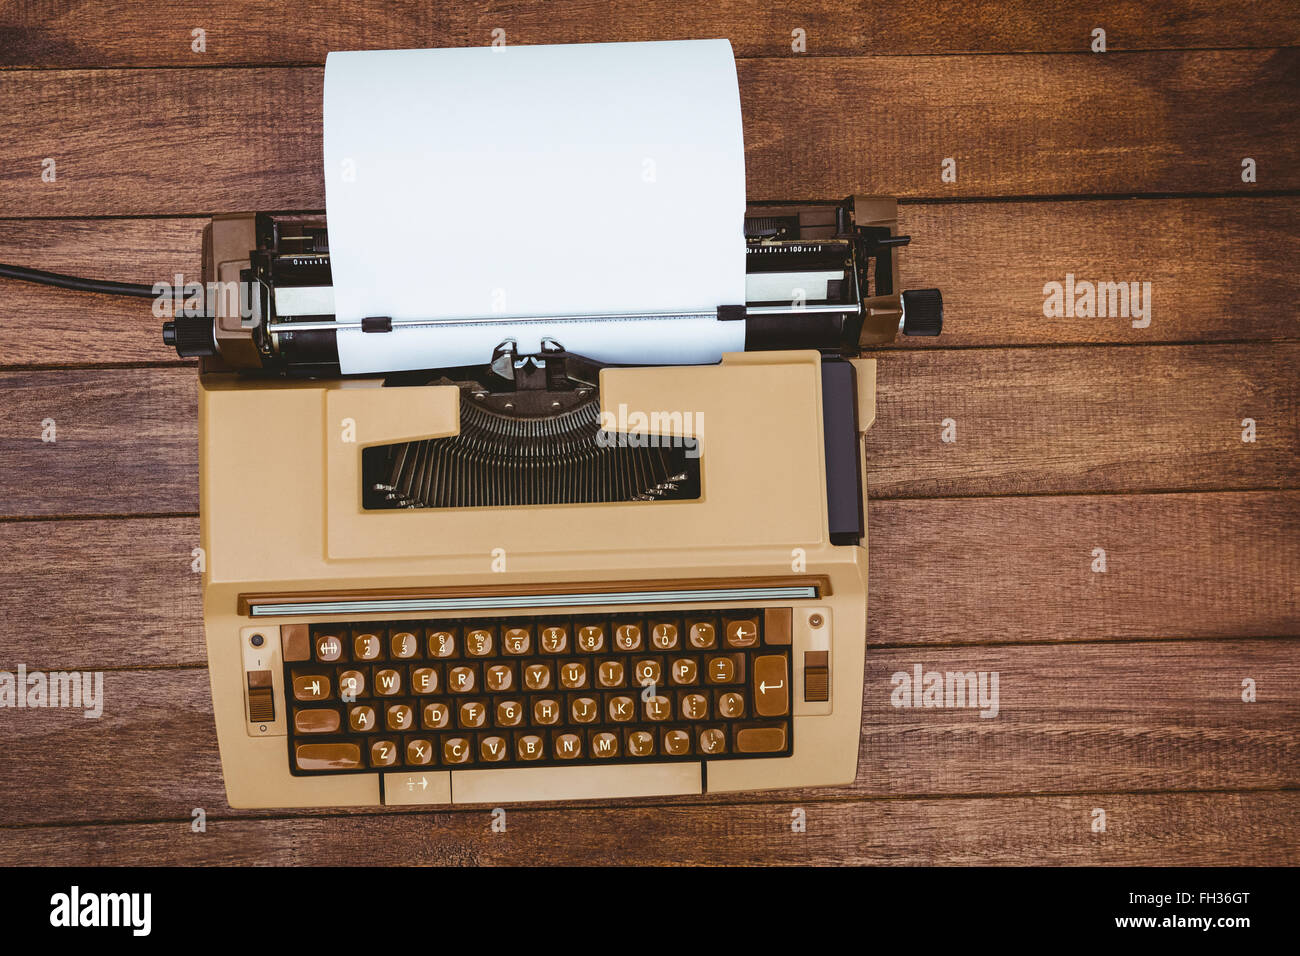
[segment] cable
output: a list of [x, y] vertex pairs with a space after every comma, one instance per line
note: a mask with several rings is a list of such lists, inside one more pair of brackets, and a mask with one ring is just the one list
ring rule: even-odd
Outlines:
[[152, 285], [137, 284], [77, 277], [24, 267], [0, 263], [0, 277], [48, 285], [81, 291], [148, 298], [155, 298], [156, 294]]

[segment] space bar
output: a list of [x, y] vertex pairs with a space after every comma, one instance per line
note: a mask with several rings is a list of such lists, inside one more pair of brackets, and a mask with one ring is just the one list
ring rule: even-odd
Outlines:
[[702, 763], [693, 761], [682, 762], [568, 767], [558, 766], [452, 771], [451, 776], [452, 802], [457, 804], [501, 801], [564, 800], [654, 796], [674, 794], [702, 794]]

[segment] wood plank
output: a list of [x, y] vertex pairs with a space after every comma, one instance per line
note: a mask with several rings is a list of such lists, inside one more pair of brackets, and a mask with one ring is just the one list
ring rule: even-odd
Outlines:
[[[971, 5], [950, 0], [922, 5], [897, 4], [882, 0], [826, 0], [795, 11], [758, 0], [734, 0], [706, 5], [684, 5], [664, 0], [594, 6], [589, 0], [553, 0], [544, 7], [515, 0], [428, 4], [410, 0], [328, 0], [313, 4], [311, 17], [266, 17], [255, 0], [190, 0], [138, 2], [126, 9], [107, 0], [90, 0], [72, 8], [52, 2], [30, 2], [7, 7], [0, 22], [0, 65], [46, 67], [322, 63], [328, 50], [481, 45], [491, 42], [493, 29], [505, 29], [508, 43], [526, 44], [680, 39], [711, 36], [729, 37], [738, 55], [790, 56], [793, 29], [805, 30], [807, 55], [1089, 50], [1094, 27], [1105, 27], [1110, 51], [1181, 48], [1263, 47], [1300, 44], [1300, 35], [1293, 9], [1280, 0], [1225, 7], [1206, 0], [1185, 0], [1154, 17], [1148, 4], [1122, 0], [1087, 5], [1012, 0], [996, 5]], [[206, 52], [193, 52], [191, 32], [197, 25], [206, 31]]]
[[[870, 502], [869, 640], [873, 646], [1254, 637], [1262, 635], [1300, 636], [1300, 596], [1292, 583], [1300, 578], [1300, 491], [1223, 494], [1082, 496], [876, 501]], [[199, 576], [191, 571], [191, 551], [199, 541], [196, 517], [0, 523], [0, 579], [7, 581], [6, 647], [11, 659], [42, 670], [117, 667], [202, 666], [205, 662]], [[1094, 574], [1092, 547], [1105, 547], [1108, 571]]]
[[[1292, 732], [1300, 712], [1300, 666], [1295, 639], [929, 649], [892, 649], [867, 655], [863, 739], [858, 786], [868, 794], [1011, 793], [1096, 790], [1107, 791], [1292, 787], [1300, 776], [1300, 747]], [[975, 709], [930, 709], [893, 706], [894, 674], [911, 672], [919, 663], [923, 673], [998, 672], [999, 706], [995, 717], [985, 718]], [[1255, 680], [1259, 700], [1245, 704], [1242, 681]]]
[[[860, 191], [909, 197], [1020, 196], [1098, 193], [1243, 192], [1300, 188], [1300, 115], [1287, 108], [1300, 89], [1300, 49], [1271, 51], [1165, 52], [1066, 57], [1052, 55], [742, 60], [739, 66], [747, 148], [748, 193], [753, 199], [833, 198]], [[0, 215], [9, 217], [162, 214], [324, 207], [320, 146], [321, 70], [313, 67], [191, 70], [0, 71], [0, 97], [9, 107], [0, 118], [0, 142], [7, 144], [0, 167]], [[1249, 155], [1259, 163], [1259, 184], [1241, 183], [1242, 136], [1248, 133]], [[958, 181], [941, 182], [941, 161], [948, 156], [958, 160]], [[57, 160], [57, 181], [41, 180], [44, 158]]]
[[[24, 282], [0, 280], [0, 366], [6, 367], [178, 361], [174, 352], [162, 346], [160, 331], [162, 319], [154, 316], [150, 300], [79, 292]], [[136, 283], [175, 282], [175, 274], [181, 274], [183, 283], [200, 280], [202, 231], [207, 219], [0, 220], [0, 261], [83, 277]]]
[[[875, 501], [869, 508], [869, 640], [874, 645], [1131, 640], [1300, 634], [1300, 492], [1091, 496]], [[1105, 550], [1106, 571], [1094, 573], [1094, 547]]]
[[[505, 833], [492, 833], [487, 812], [243, 820], [209, 819], [206, 833], [192, 834], [187, 821], [0, 830], [0, 850], [13, 865], [113, 865], [232, 866], [269, 863], [297, 866], [368, 865], [590, 865], [633, 864], [666, 866], [855, 864], [860, 865], [1296, 865], [1300, 795], [1293, 792], [1176, 794], [818, 802], [807, 801], [724, 807], [508, 809]], [[1092, 832], [1095, 809], [1106, 811], [1106, 832]], [[806, 832], [791, 833], [792, 813], [804, 812]]]
[[[123, 369], [112, 371], [0, 372], [0, 398], [8, 414], [0, 424], [0, 507], [6, 515], [63, 515], [190, 513], [197, 512], [197, 380], [194, 368], [179, 367], [163, 369]], [[53, 422], [53, 442], [45, 440], [49, 422]]]
[[[876, 421], [867, 438], [872, 495], [886, 497], [1283, 488], [1295, 486], [1300, 445], [1300, 419], [1295, 384], [1300, 375], [1300, 346], [1287, 344], [1121, 348], [997, 349], [880, 353]], [[1256, 442], [1244, 442], [1242, 421], [1256, 420]], [[955, 422], [955, 443], [941, 441], [948, 420]]]
[[34, 670], [70, 670], [124, 667], [205, 666], [207, 660], [203, 634], [201, 576], [193, 570], [193, 549], [199, 545], [199, 525], [196, 517], [80, 521], [76, 520], [0, 522], [0, 579], [5, 581], [5, 622], [1, 668], [22, 662]]
[[[901, 258], [905, 288], [939, 287], [944, 292], [945, 328], [940, 338], [899, 337], [899, 348], [1090, 343], [1143, 343], [1296, 338], [1294, 311], [1278, 304], [1300, 301], [1300, 278], [1293, 264], [1300, 259], [1300, 202], [1293, 197], [1259, 198], [1234, 197], [1217, 199], [909, 204], [900, 207], [900, 229], [914, 237]], [[1045, 284], [1067, 282], [1067, 275], [1094, 283], [1150, 282], [1150, 324], [1136, 329], [1137, 317], [1044, 317]]]
[[[1300, 257], [1300, 199], [1293, 197], [1238, 197], [1183, 200], [907, 204], [900, 210], [900, 228], [914, 237], [903, 257], [903, 277], [907, 287], [940, 287], [945, 294], [946, 330], [941, 338], [903, 337], [898, 348], [1117, 342], [1204, 342], [1220, 340], [1277, 340], [1295, 337], [1295, 320], [1275, 303], [1300, 300], [1300, 275], [1292, 266]], [[159, 322], [145, 301], [65, 291], [28, 283], [6, 282], [0, 289], [0, 360], [7, 367], [156, 362], [175, 359], [159, 340]], [[202, 219], [102, 219], [98, 220], [0, 220], [0, 260], [85, 276], [136, 282], [199, 278]], [[1147, 328], [1135, 329], [1130, 318], [1043, 317], [1044, 283], [1065, 281], [1067, 274], [1082, 280], [1151, 282], [1152, 318]]]
[[[874, 498], [1096, 492], [1269, 489], [1294, 486], [1299, 445], [1296, 389], [1300, 344], [1132, 348], [988, 349], [880, 353], [877, 424], [868, 432], [869, 484]], [[197, 510], [196, 375], [191, 367], [139, 369], [0, 372], [0, 393], [10, 413], [0, 425], [0, 510], [3, 516], [74, 516], [191, 513]], [[1248, 416], [1257, 421], [1257, 442], [1242, 443], [1240, 422]], [[941, 442], [942, 421], [957, 422], [956, 443]], [[55, 421], [57, 442], [42, 441], [43, 421]]]
[[[661, 800], [666, 804], [858, 797], [1280, 788], [1300, 786], [1300, 744], [1293, 731], [1300, 714], [1300, 659], [1294, 639], [1123, 644], [895, 649], [868, 654], [858, 781], [849, 788]], [[104, 716], [94, 720], [68, 709], [9, 710], [0, 725], [0, 752], [25, 773], [0, 776], [0, 826], [152, 819], [188, 820], [192, 807], [227, 814], [205, 670], [197, 669], [110, 670], [104, 674]], [[976, 709], [899, 709], [892, 705], [893, 675], [918, 666], [925, 672], [997, 671], [999, 684], [998, 715], [984, 719]], [[1242, 679], [1256, 680], [1259, 702], [1242, 703]], [[33, 781], [40, 781], [42, 800], [29, 799]]]

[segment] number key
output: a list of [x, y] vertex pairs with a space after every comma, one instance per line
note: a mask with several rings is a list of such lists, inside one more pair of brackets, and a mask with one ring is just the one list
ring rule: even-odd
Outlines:
[[454, 656], [456, 652], [456, 634], [450, 630], [430, 630], [428, 637], [428, 650], [429, 656], [437, 658], [446, 658]]
[[522, 655], [530, 652], [532, 636], [529, 627], [519, 626], [508, 627], [503, 631], [502, 640], [503, 647], [506, 653], [512, 655]]
[[599, 625], [586, 625], [579, 628], [577, 632], [577, 643], [580, 650], [586, 653], [596, 653], [605, 649], [605, 635], [604, 628]]
[[409, 659], [415, 657], [418, 652], [419, 643], [415, 635], [409, 631], [394, 631], [390, 637], [390, 657], [397, 659]]
[[568, 631], [566, 627], [558, 625], [545, 627], [541, 632], [540, 644], [543, 651], [549, 654], [563, 653], [568, 648]]
[[654, 647], [658, 650], [676, 650], [680, 640], [678, 624], [671, 622], [659, 622], [653, 624], [651, 630], [651, 640]]
[[355, 634], [353, 638], [353, 656], [355, 660], [364, 661], [371, 661], [376, 660], [381, 656], [382, 646], [379, 636], [374, 633], [363, 632]]
[[482, 657], [492, 655], [494, 643], [492, 630], [485, 628], [476, 628], [467, 631], [465, 635], [465, 648], [468, 655], [474, 657]]
[[619, 625], [616, 629], [615, 634], [615, 645], [622, 651], [635, 651], [641, 649], [643, 641], [642, 627], [638, 624], [631, 623]]

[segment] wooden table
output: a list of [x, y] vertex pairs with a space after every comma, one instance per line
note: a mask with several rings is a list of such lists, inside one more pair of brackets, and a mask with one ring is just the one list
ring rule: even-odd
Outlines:
[[[1300, 172], [1300, 16], [1286, 0], [975, 4], [826, 0], [800, 14], [762, 0], [626, 4], [332, 0], [294, 9], [247, 0], [6, 4], [0, 27], [0, 261], [132, 282], [198, 274], [203, 217], [226, 210], [323, 208], [320, 109], [323, 57], [329, 49], [483, 45], [501, 28], [510, 44], [730, 36], [739, 59], [751, 199], [837, 198], [857, 192], [900, 196], [906, 285], [944, 289], [946, 333], [879, 352], [879, 419], [870, 434], [870, 623], [859, 775], [854, 786], [826, 790], [509, 809], [507, 832], [493, 833], [486, 811], [238, 812], [226, 807], [212, 720], [193, 547], [198, 546], [195, 369], [165, 350], [147, 304], [0, 281], [0, 668], [104, 670], [106, 710], [98, 721], [64, 710], [0, 710], [0, 853], [10, 862], [171, 863], [1300, 863], [1300, 597], [1300, 437], [1297, 420]], [[999, 672], [1000, 711], [893, 708], [891, 674], [922, 669]], [[1150, 282], [1150, 318], [1044, 316], [1046, 283]], [[1094, 27], [1106, 30], [1107, 52], [1092, 52]], [[206, 811], [206, 833], [191, 828], [196, 807]]]

